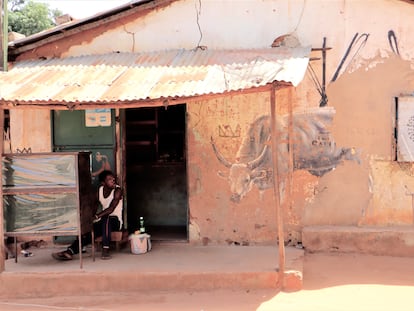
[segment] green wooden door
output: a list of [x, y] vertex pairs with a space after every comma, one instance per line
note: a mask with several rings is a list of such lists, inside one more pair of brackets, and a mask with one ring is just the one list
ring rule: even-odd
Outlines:
[[91, 164], [93, 183], [96, 186], [98, 182], [98, 176], [101, 171], [105, 169], [116, 171], [115, 164], [115, 115], [113, 109], [97, 109], [93, 110], [59, 111], [53, 111], [52, 117], [53, 137], [52, 135], [54, 152], [74, 151], [91, 151]]

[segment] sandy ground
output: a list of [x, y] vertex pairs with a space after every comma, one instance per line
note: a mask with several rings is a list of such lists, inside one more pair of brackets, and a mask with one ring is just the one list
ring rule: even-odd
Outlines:
[[247, 310], [270, 311], [278, 310], [289, 311], [317, 311], [356, 310], [395, 311], [414, 310], [414, 258], [373, 256], [356, 254], [334, 254], [306, 254], [304, 265], [304, 287], [302, 291], [288, 293], [269, 290], [240, 291], [236, 290], [217, 290], [205, 292], [153, 292], [149, 293], [139, 292], [133, 295], [129, 294], [108, 294], [96, 296], [56, 297], [44, 299], [17, 299], [0, 301], [0, 310], [4, 311], [43, 310], [117, 310], [121, 311], [134, 310], [154, 311], [159, 310], [194, 310], [198, 311], [227, 310]]

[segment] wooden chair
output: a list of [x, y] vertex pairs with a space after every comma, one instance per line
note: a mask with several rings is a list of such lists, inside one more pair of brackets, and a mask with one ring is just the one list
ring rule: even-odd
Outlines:
[[[121, 230], [123, 231], [115, 231], [111, 232], [111, 243], [115, 243], [115, 247], [116, 251], [120, 251], [122, 246], [124, 246], [128, 241], [128, 232], [125, 230]], [[102, 237], [98, 237], [95, 239], [95, 243], [97, 243], [97, 247], [99, 248], [101, 243], [102, 243]]]

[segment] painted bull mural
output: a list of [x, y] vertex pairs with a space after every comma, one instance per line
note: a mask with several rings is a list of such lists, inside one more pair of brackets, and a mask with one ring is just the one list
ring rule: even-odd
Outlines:
[[[326, 127], [332, 122], [335, 111], [331, 108], [320, 108], [310, 111], [293, 114], [293, 169], [297, 170], [304, 169], [316, 176], [322, 176], [333, 169], [344, 160], [354, 160], [359, 162], [359, 158], [354, 148], [338, 148]], [[229, 169], [227, 177], [231, 190], [231, 201], [238, 203], [255, 185], [261, 192], [273, 186], [273, 175], [271, 151], [271, 124], [270, 116], [265, 115], [256, 119], [249, 128], [238, 150], [235, 162], [230, 161], [223, 156], [217, 148], [213, 139], [211, 139], [212, 147], [218, 160]], [[287, 116], [276, 119], [276, 125], [279, 133], [278, 156], [278, 171], [282, 181], [288, 170], [288, 163], [289, 151], [287, 127]]]

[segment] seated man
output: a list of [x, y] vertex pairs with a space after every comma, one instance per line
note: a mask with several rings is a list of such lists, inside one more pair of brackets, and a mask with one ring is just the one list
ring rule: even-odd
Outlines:
[[[120, 230], [123, 224], [122, 219], [122, 210], [123, 206], [122, 195], [122, 190], [120, 186], [116, 184], [114, 175], [111, 171], [105, 170], [99, 174], [99, 181], [101, 184], [98, 190], [98, 200], [102, 207], [102, 211], [96, 214], [94, 224], [93, 223], [95, 237], [102, 236], [102, 259], [110, 259], [109, 248], [111, 240], [111, 232]], [[79, 242], [78, 238], [65, 250], [57, 253], [53, 253], [52, 257], [58, 260], [71, 260], [74, 254], [79, 254]], [[82, 247], [91, 243], [92, 243], [92, 236], [90, 232], [89, 233], [82, 235], [81, 243]]]

